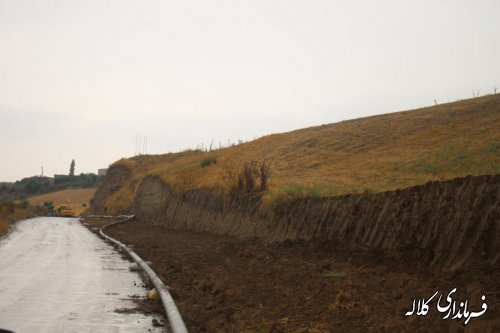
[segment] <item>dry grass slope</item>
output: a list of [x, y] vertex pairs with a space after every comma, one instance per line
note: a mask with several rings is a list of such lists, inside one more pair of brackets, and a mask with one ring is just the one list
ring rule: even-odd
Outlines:
[[4, 235], [9, 230], [9, 225], [15, 221], [28, 218], [33, 216], [33, 213], [30, 208], [22, 208], [17, 204], [10, 202], [0, 202], [0, 236]]
[[46, 201], [52, 201], [56, 207], [61, 205], [66, 204], [67, 200], [70, 200], [72, 204], [78, 217], [86, 208], [81, 205], [86, 204], [88, 208], [91, 199], [96, 191], [95, 187], [90, 189], [72, 189], [49, 193], [38, 196], [28, 198], [30, 204], [35, 205], [42, 205]]
[[[297, 130], [286, 133], [269, 135], [245, 144], [210, 152], [188, 151], [180, 153], [150, 156], [142, 156], [118, 161], [114, 164], [125, 166], [132, 171], [132, 175], [121, 189], [108, 198], [107, 207], [124, 207], [131, 203], [135, 189], [141, 179], [147, 175], [156, 175], [179, 190], [204, 187], [217, 187], [227, 189], [226, 179], [227, 169], [243, 161], [268, 159], [272, 162], [269, 190], [264, 199], [269, 203], [277, 198], [301, 195], [325, 196], [368, 191], [379, 192], [421, 184], [433, 180], [442, 180], [469, 175], [497, 174], [500, 170], [500, 95], [493, 95], [409, 111], [381, 115]], [[216, 159], [216, 163], [201, 168], [200, 163], [208, 157]]]

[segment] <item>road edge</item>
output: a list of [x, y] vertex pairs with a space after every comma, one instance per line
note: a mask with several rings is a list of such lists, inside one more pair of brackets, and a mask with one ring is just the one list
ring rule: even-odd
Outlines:
[[105, 234], [104, 230], [110, 226], [129, 221], [136, 217], [134, 214], [129, 216], [117, 216], [125, 219], [104, 225], [99, 230], [100, 235], [107, 240], [117, 245], [125, 251], [143, 270], [147, 275], [160, 295], [167, 317], [171, 329], [173, 333], [188, 333], [187, 329], [178, 309], [168, 289], [157, 275], [146, 262], [127, 246], [115, 239]]

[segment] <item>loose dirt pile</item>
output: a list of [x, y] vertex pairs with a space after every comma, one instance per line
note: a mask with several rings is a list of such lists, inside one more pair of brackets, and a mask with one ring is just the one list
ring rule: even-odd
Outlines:
[[[240, 241], [227, 236], [215, 236], [211, 234], [171, 230], [134, 219], [124, 224], [111, 227], [107, 230], [109, 234], [127, 244], [134, 244], [134, 250], [145, 259], [153, 262], [153, 268], [169, 286], [190, 331], [199, 332], [354, 332], [381, 331], [404, 332], [500, 332], [500, 272], [488, 266], [474, 265], [450, 273], [441, 273], [439, 267], [430, 267], [417, 259], [411, 261], [392, 258], [385, 253], [365, 250], [330, 241], [287, 241], [277, 244], [264, 243], [257, 240]], [[469, 310], [481, 311], [481, 295], [485, 294], [488, 310], [482, 317], [472, 319], [467, 326], [463, 324], [464, 320], [442, 320], [433, 300], [427, 316], [404, 317], [405, 312], [411, 309], [413, 300], [419, 298], [428, 298], [438, 291], [448, 294], [453, 288], [457, 288], [454, 300], [469, 300]]]

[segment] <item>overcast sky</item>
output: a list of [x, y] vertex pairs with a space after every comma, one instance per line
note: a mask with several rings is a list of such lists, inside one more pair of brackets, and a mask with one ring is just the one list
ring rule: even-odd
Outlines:
[[13, 181], [40, 173], [43, 164], [46, 175], [68, 173], [71, 159], [76, 159], [76, 173], [94, 172], [120, 158], [134, 156], [136, 133], [148, 136], [148, 153], [174, 152], [204, 144], [251, 139], [264, 135], [370, 115], [404, 110], [458, 99], [472, 97], [472, 89], [480, 89], [481, 94], [491, 93], [495, 86], [500, 87], [500, 0], [340, 1], [272, 1], [205, 1], [88, 1], [46, 1], [0, 0], [0, 181]]

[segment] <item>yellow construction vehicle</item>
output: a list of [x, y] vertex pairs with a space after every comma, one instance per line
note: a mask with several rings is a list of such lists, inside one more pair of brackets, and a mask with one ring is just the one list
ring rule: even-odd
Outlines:
[[75, 209], [71, 206], [71, 202], [72, 201], [68, 200], [66, 205], [62, 205], [56, 209], [56, 216], [61, 217], [75, 217]]

